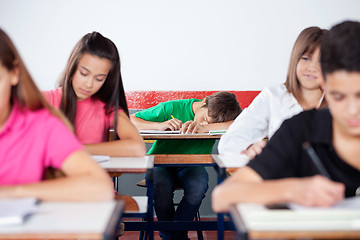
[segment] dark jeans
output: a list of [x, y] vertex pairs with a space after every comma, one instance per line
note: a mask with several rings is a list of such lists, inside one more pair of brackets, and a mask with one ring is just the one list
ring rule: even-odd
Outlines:
[[[154, 167], [153, 171], [154, 197], [154, 206], [158, 220], [161, 221], [192, 221], [194, 218], [208, 189], [208, 174], [204, 167], [186, 167], [182, 168], [170, 167]], [[163, 240], [174, 239], [187, 239], [187, 231], [178, 231], [174, 232], [164, 231], [159, 233]], [[182, 187], [184, 190], [184, 195], [175, 211], [173, 200], [174, 194], [176, 187]]]

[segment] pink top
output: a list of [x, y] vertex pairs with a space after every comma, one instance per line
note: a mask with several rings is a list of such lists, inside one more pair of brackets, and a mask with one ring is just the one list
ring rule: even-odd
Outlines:
[[[97, 143], [104, 142], [108, 140], [108, 133], [112, 125], [114, 117], [114, 113], [107, 115], [105, 113], [105, 103], [99, 100], [94, 100], [91, 98], [81, 101], [77, 101], [77, 110], [75, 122], [75, 128], [76, 134], [79, 140], [84, 144]], [[61, 92], [61, 88], [44, 92], [43, 92], [45, 97], [49, 102], [53, 106], [59, 108], [60, 106], [62, 93]]]
[[83, 147], [76, 138], [59, 119], [51, 114], [45, 109], [35, 111], [31, 111], [25, 108], [20, 109], [16, 102], [13, 107], [10, 115], [0, 133], [0, 185], [10, 185], [32, 183], [41, 181], [43, 174], [45, 168], [50, 166], [55, 168], [60, 169], [65, 159], [72, 153], [83, 148]]

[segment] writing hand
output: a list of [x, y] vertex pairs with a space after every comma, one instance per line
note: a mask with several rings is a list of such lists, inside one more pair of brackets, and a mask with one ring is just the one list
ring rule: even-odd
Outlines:
[[163, 122], [159, 124], [159, 129], [157, 130], [168, 130], [168, 129], [172, 131], [179, 130], [181, 129], [182, 125], [183, 124], [181, 120], [175, 119], [170, 119], [170, 120]]
[[343, 183], [334, 182], [325, 177], [320, 175], [316, 175], [316, 176], [304, 178], [299, 179], [292, 189], [290, 193], [291, 202], [294, 202], [302, 205], [309, 206], [318, 206], [327, 207], [335, 204], [338, 202], [343, 200], [344, 198], [345, 187]]

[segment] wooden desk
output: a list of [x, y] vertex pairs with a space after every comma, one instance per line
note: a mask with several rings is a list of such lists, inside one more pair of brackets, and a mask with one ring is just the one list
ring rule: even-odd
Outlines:
[[114, 239], [116, 230], [120, 222], [121, 215], [125, 204], [121, 201], [107, 201], [103, 202], [41, 202], [37, 212], [29, 217], [24, 224], [11, 226], [0, 226], [0, 239]]
[[[321, 211], [326, 211], [324, 216], [320, 218], [312, 212], [301, 212], [305, 215], [293, 215], [294, 211], [292, 210], [265, 210], [271, 214], [267, 215], [260, 211], [265, 208], [264, 206], [255, 204], [238, 204], [230, 207], [230, 213], [238, 234], [238, 239], [246, 239], [259, 238], [264, 239], [269, 238], [273, 239], [276, 238], [295, 239], [300, 238], [323, 239], [360, 239], [360, 224], [357, 223], [360, 221], [360, 209], [342, 209], [320, 210]], [[278, 214], [279, 211], [287, 215], [289, 213], [289, 219], [281, 220], [273, 214]], [[258, 222], [260, 218], [262, 222]], [[255, 215], [250, 215], [254, 213]], [[339, 216], [335, 214], [340, 214]]]
[[188, 166], [200, 165], [201, 166], [211, 166], [215, 165], [215, 161], [213, 159], [211, 154], [156, 154], [154, 155], [148, 155], [154, 157], [154, 165], [163, 165], [161, 166], [167, 165]]
[[197, 133], [195, 134], [141, 134], [144, 140], [185, 140], [198, 139], [196, 140], [203, 139], [220, 139], [221, 135], [210, 135], [207, 133]]

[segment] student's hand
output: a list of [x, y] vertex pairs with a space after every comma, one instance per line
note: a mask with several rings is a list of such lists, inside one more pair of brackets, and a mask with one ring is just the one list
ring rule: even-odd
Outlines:
[[163, 122], [159, 123], [159, 129], [157, 130], [168, 130], [168, 129], [172, 131], [179, 130], [180, 130], [183, 124], [181, 120], [175, 119], [170, 119], [170, 120]]
[[245, 154], [251, 159], [255, 157], [255, 156], [261, 153], [263, 148], [264, 148], [267, 143], [267, 141], [268, 140], [264, 139], [260, 141], [251, 145], [245, 150], [240, 153]]
[[203, 133], [204, 131], [204, 126], [198, 123], [199, 122], [192, 121], [188, 121], [182, 125], [181, 132], [183, 134], [188, 134], [199, 133]]
[[297, 184], [293, 187], [291, 194], [291, 201], [302, 205], [309, 206], [318, 206], [327, 207], [335, 204], [340, 201], [344, 199], [345, 187], [343, 183], [334, 182], [325, 177], [320, 175], [300, 179]]

